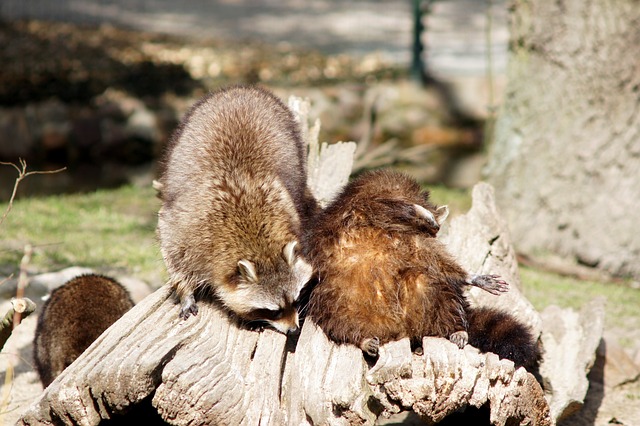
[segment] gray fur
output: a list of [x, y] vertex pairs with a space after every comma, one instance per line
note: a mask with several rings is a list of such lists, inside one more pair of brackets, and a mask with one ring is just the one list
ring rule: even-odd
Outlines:
[[[196, 104], [186, 116], [169, 146], [161, 179], [162, 199], [158, 228], [162, 253], [176, 294], [183, 304], [182, 318], [198, 312], [192, 296], [200, 290], [210, 290], [226, 308], [244, 319], [257, 320], [253, 312], [260, 309], [283, 309], [292, 305], [311, 274], [310, 267], [297, 253], [294, 244], [300, 240], [301, 233], [316, 206], [306, 186], [306, 151], [298, 130], [298, 125], [289, 109], [269, 91], [255, 87], [238, 86], [212, 93]], [[289, 330], [292, 323], [297, 322], [297, 318], [267, 320], [279, 330]], [[283, 327], [275, 323], [287, 320], [289, 324]]]

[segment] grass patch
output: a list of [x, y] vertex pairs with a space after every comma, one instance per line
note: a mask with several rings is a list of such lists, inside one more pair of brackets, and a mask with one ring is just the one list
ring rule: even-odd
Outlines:
[[[31, 267], [39, 272], [51, 271], [75, 265], [89, 267], [104, 273], [126, 273], [151, 281], [164, 280], [164, 269], [155, 235], [159, 203], [152, 188], [125, 186], [114, 190], [99, 190], [94, 193], [52, 196], [17, 200], [5, 222], [0, 229], [0, 271], [4, 274], [17, 272], [24, 245], [31, 244], [35, 247]], [[0, 208], [3, 212], [7, 206], [3, 203]]]
[[449, 188], [443, 185], [430, 185], [425, 189], [428, 189], [430, 193], [430, 200], [438, 205], [448, 205], [451, 215], [457, 215], [466, 213], [471, 208], [472, 202], [470, 189], [463, 189]]
[[638, 343], [634, 338], [635, 333], [628, 334], [633, 337], [625, 337], [625, 331], [636, 331], [640, 329], [640, 315], [637, 310], [640, 305], [640, 291], [623, 284], [584, 281], [522, 266], [520, 270], [524, 294], [539, 312], [549, 305], [554, 304], [564, 308], [572, 308], [577, 310], [596, 297], [604, 297], [607, 301], [605, 311], [605, 329], [621, 331], [620, 342], [625, 347], [634, 348]]
[[[25, 198], [15, 201], [13, 208], [0, 230], [0, 275], [17, 273], [25, 244], [35, 246], [31, 266], [33, 272], [49, 272], [72, 266], [85, 266], [106, 274], [129, 274], [154, 283], [164, 282], [166, 275], [155, 233], [160, 202], [155, 196], [154, 190], [149, 187], [124, 186], [116, 189], [104, 189], [89, 193]], [[466, 212], [471, 207], [471, 199], [469, 190], [451, 189], [441, 185], [429, 186], [434, 203], [449, 205], [453, 215]], [[0, 211], [4, 212], [8, 204], [1, 203]]]

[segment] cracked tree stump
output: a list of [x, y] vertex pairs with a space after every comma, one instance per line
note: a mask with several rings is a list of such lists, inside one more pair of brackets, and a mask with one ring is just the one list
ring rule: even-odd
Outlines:
[[[513, 362], [498, 359], [495, 354], [482, 354], [469, 345], [462, 351], [444, 338], [424, 338], [422, 355], [413, 354], [407, 339], [381, 346], [380, 359], [371, 367], [356, 346], [334, 344], [310, 321], [305, 322], [295, 348], [285, 335], [269, 330], [259, 332], [240, 328], [215, 306], [203, 303], [199, 315], [185, 321], [178, 319], [178, 309], [166, 285], [138, 304], [105, 333], [73, 364], [47, 388], [39, 400], [24, 415], [19, 424], [28, 425], [47, 423], [94, 425], [149, 398], [157, 411], [168, 423], [177, 425], [216, 424], [315, 424], [373, 424], [376, 418], [412, 409], [427, 421], [436, 422], [467, 405], [480, 406], [490, 403], [492, 424], [500, 425], [510, 423], [548, 425], [553, 423], [545, 395], [533, 376], [522, 369], [514, 370]], [[504, 259], [513, 261], [514, 257], [495, 258], [495, 240], [483, 254], [479, 272], [491, 261], [498, 268]], [[453, 221], [447, 241], [467, 240], [460, 232], [469, 230]], [[475, 191], [475, 201], [491, 188], [483, 185]], [[512, 265], [503, 264], [500, 273], [512, 271]], [[463, 252], [455, 252], [459, 259], [467, 258]], [[477, 247], [467, 247], [475, 256]]]
[[[468, 344], [462, 351], [446, 339], [424, 337], [422, 354], [412, 353], [407, 338], [381, 346], [378, 361], [367, 360], [356, 346], [333, 344], [312, 321], [306, 321], [296, 342], [284, 335], [268, 329], [260, 332], [241, 328], [214, 304], [201, 302], [199, 314], [186, 320], [178, 319], [178, 307], [167, 285], [143, 300], [111, 327], [53, 382], [22, 416], [18, 425], [63, 424], [97, 425], [100, 421], [150, 403], [166, 423], [177, 425], [241, 424], [246, 425], [373, 425], [377, 418], [412, 410], [428, 423], [437, 422], [468, 406], [490, 406], [490, 423], [497, 425], [514, 424], [553, 425], [556, 418], [550, 409], [545, 393], [532, 375], [493, 354], [482, 354]], [[481, 183], [473, 190], [474, 206], [468, 214], [453, 220], [444, 238], [453, 254], [472, 273], [498, 273], [514, 287], [508, 294], [498, 297], [480, 293], [471, 298], [473, 303], [494, 303], [516, 312], [539, 333], [544, 323], [518, 290], [517, 265], [506, 227], [496, 211], [491, 186]], [[585, 345], [579, 348], [566, 348], [570, 351], [596, 351]]]

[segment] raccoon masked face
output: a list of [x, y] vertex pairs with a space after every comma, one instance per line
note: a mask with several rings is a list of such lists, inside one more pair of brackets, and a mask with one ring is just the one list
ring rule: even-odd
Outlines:
[[296, 303], [302, 289], [312, 276], [312, 266], [296, 253], [297, 241], [292, 241], [283, 248], [282, 259], [275, 270], [258, 271], [255, 262], [245, 259], [238, 260], [238, 285], [233, 289], [219, 289], [218, 294], [224, 304], [244, 320], [250, 322], [266, 322], [275, 329], [285, 334], [294, 332], [299, 328], [298, 313]]

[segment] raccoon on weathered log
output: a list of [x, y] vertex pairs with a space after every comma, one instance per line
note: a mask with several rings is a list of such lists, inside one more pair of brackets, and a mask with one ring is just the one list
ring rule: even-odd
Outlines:
[[[102, 335], [50, 385], [19, 421], [20, 425], [51, 424], [94, 425], [143, 406], [154, 411], [167, 423], [175, 425], [246, 424], [278, 425], [374, 424], [377, 419], [412, 411], [429, 424], [468, 409], [488, 407], [487, 421], [495, 425], [514, 424], [552, 425], [569, 408], [581, 404], [580, 396], [557, 395], [555, 387], [547, 397], [534, 375], [491, 353], [483, 354], [468, 344], [462, 349], [444, 338], [426, 337], [422, 340], [422, 353], [413, 353], [408, 338], [380, 345], [376, 362], [368, 358], [356, 346], [335, 344], [311, 321], [305, 321], [298, 339], [269, 329], [258, 331], [241, 327], [224, 311], [209, 302], [199, 305], [198, 315], [186, 321], [180, 318], [171, 287], [164, 286], [132, 309]], [[491, 187], [481, 183], [473, 191], [473, 208], [467, 215], [454, 218], [442, 238], [451, 253], [468, 272], [475, 274], [498, 274], [512, 285], [509, 293], [496, 297], [474, 287], [469, 294], [472, 304], [503, 306], [545, 339], [540, 316], [520, 294], [516, 260], [505, 224], [496, 210]], [[348, 179], [354, 148], [352, 144], [317, 147], [317, 127], [308, 129], [305, 104], [295, 101], [289, 104], [298, 114], [303, 136], [310, 142], [309, 185], [323, 206]], [[580, 344], [563, 348], [564, 354], [595, 353], [594, 341], [585, 339]], [[545, 354], [541, 368], [543, 382], [552, 382], [544, 373], [570, 357], [557, 361], [552, 354]], [[593, 325], [592, 335], [601, 335], [602, 315], [598, 309], [588, 314]], [[566, 334], [574, 336], [580, 331], [568, 329]]]

